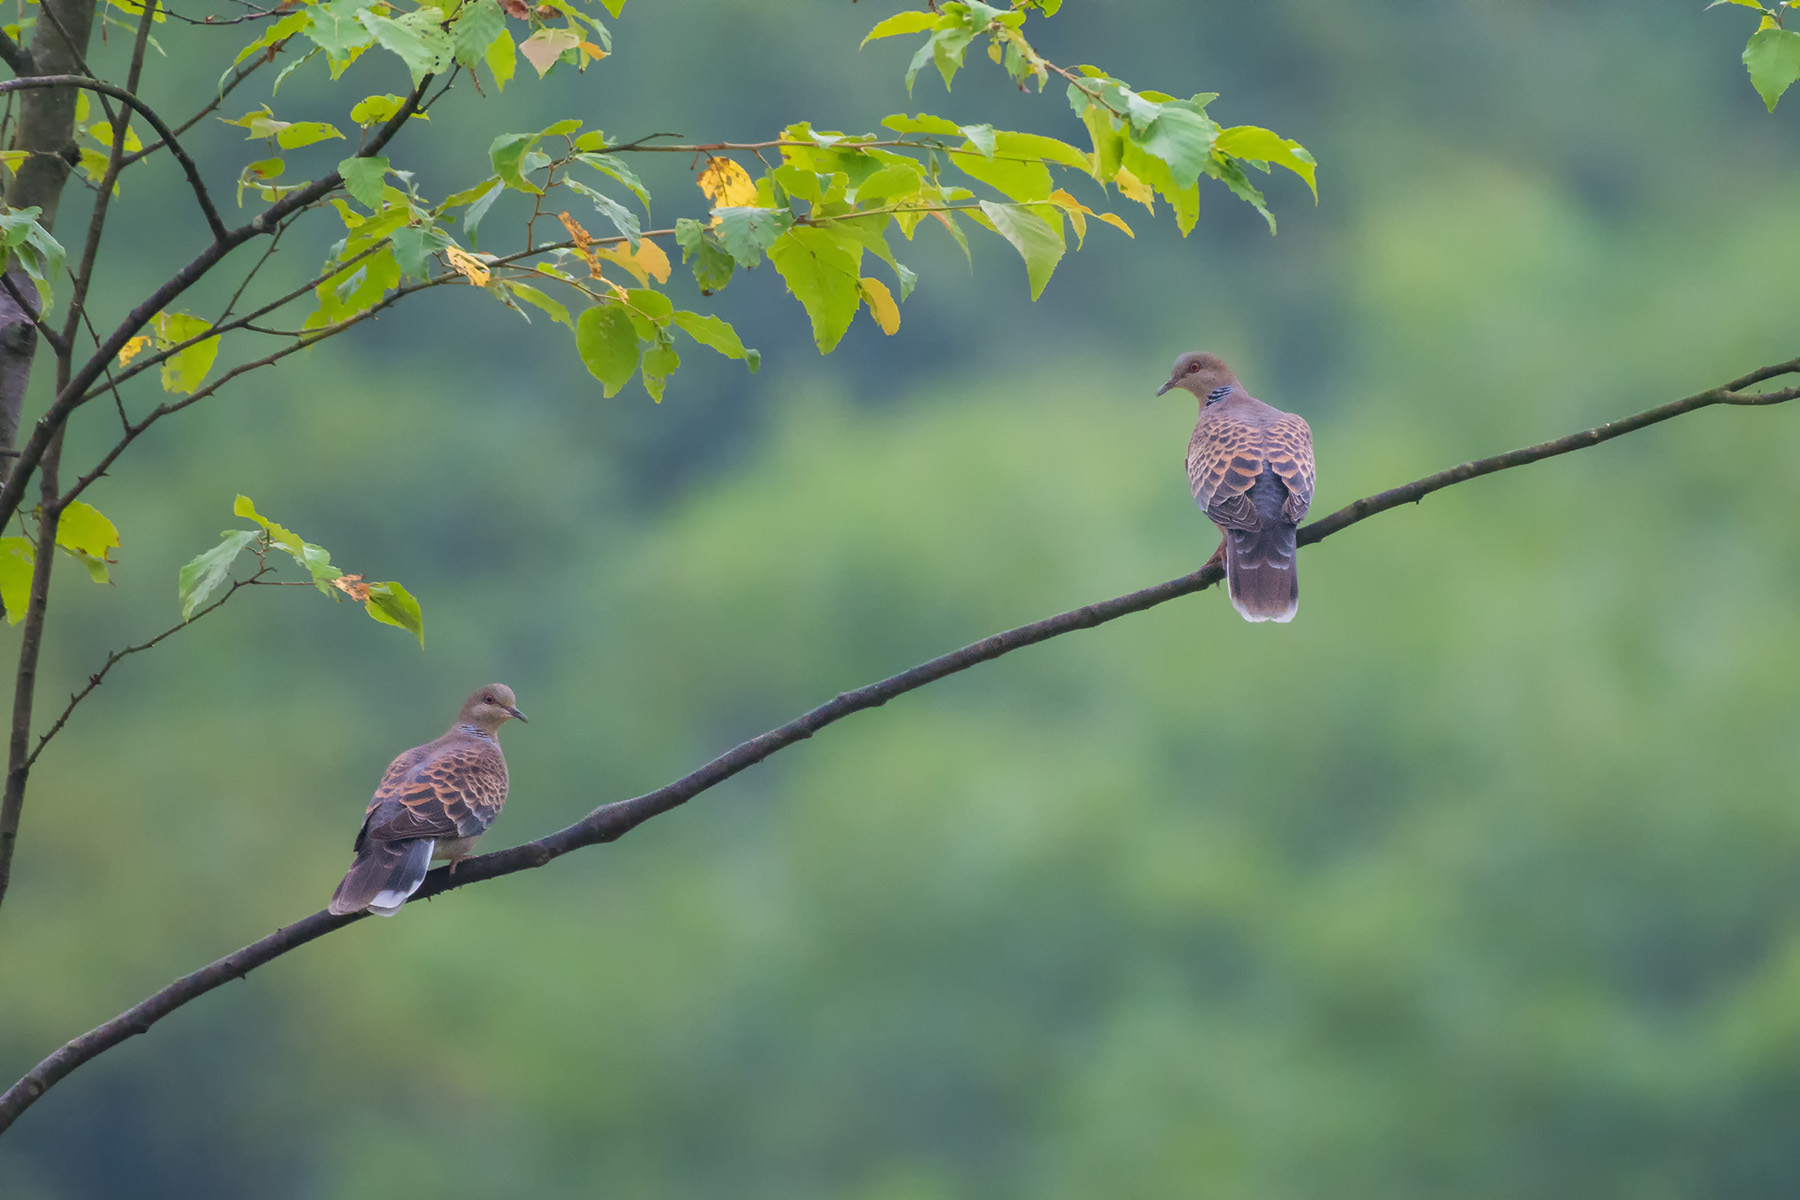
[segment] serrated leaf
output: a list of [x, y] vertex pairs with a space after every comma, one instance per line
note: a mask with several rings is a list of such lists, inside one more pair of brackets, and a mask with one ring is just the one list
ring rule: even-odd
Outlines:
[[740, 265], [751, 269], [760, 264], [767, 250], [793, 222], [792, 214], [783, 209], [744, 207], [715, 209], [713, 215], [721, 246]]
[[551, 69], [564, 53], [579, 46], [583, 40], [582, 35], [574, 29], [541, 27], [518, 45], [518, 53], [533, 65], [541, 78]]
[[399, 56], [407, 67], [416, 88], [427, 75], [437, 75], [448, 69], [453, 61], [453, 43], [451, 35], [442, 28], [440, 12], [434, 8], [423, 8], [395, 18], [379, 17], [369, 10], [358, 13], [358, 19], [384, 48]]
[[394, 258], [400, 267], [404, 278], [423, 279], [430, 277], [430, 257], [447, 251], [451, 243], [448, 233], [434, 226], [410, 225], [394, 231], [390, 236]]
[[35, 564], [35, 551], [31, 542], [23, 537], [0, 537], [0, 604], [4, 605], [8, 624], [16, 624], [25, 616], [28, 605], [31, 580]]
[[821, 353], [829, 353], [841, 339], [854, 316], [859, 303], [857, 258], [829, 233], [812, 227], [795, 227], [779, 238], [766, 253], [788, 288], [808, 312], [815, 340]]
[[1019, 206], [980, 201], [980, 209], [992, 222], [996, 230], [1018, 250], [1026, 265], [1033, 301], [1039, 297], [1065, 251], [1064, 241], [1059, 229], [1038, 215]]
[[[236, 530], [227, 532], [219, 544], [199, 555], [181, 568], [178, 574], [178, 593], [184, 621], [190, 620], [197, 609], [202, 608], [229, 579], [232, 563], [241, 552], [255, 541], [259, 535], [256, 531]], [[0, 587], [4, 586], [4, 578], [0, 576]], [[0, 547], [8, 539], [0, 539]], [[9, 615], [13, 606], [8, 602]]]
[[373, 157], [354, 157], [345, 159], [338, 164], [338, 171], [343, 180], [345, 189], [360, 203], [373, 212], [381, 207], [385, 186], [384, 182], [390, 160], [384, 156]]
[[472, 69], [491, 44], [506, 31], [506, 21], [497, 0], [468, 0], [458, 9], [450, 30], [453, 57], [457, 63]]
[[1195, 181], [1205, 169], [1219, 131], [1216, 123], [1185, 108], [1165, 104], [1144, 129], [1138, 143], [1143, 150], [1166, 163], [1176, 184], [1184, 186]]
[[1742, 56], [1754, 87], [1764, 100], [1769, 111], [1773, 112], [1781, 96], [1800, 76], [1800, 33], [1778, 28], [1763, 28], [1751, 36]]
[[1268, 129], [1252, 126], [1238, 126], [1220, 130], [1215, 145], [1217, 150], [1236, 158], [1281, 165], [1301, 176], [1317, 198], [1316, 177], [1316, 160], [1296, 141], [1283, 138]]
[[424, 644], [422, 609], [416, 598], [398, 582], [388, 581], [369, 584], [365, 608], [369, 616], [378, 622], [397, 627], [416, 635], [422, 648]]
[[883, 119], [881, 125], [899, 133], [922, 133], [947, 136], [956, 136], [961, 134], [961, 129], [955, 123], [944, 118], [922, 113], [916, 116], [910, 116], [906, 114], [894, 114]]
[[369, 7], [369, 0], [330, 0], [297, 14], [304, 22], [303, 33], [334, 61], [345, 59], [373, 42], [375, 36], [359, 20], [360, 14]]
[[639, 359], [639, 338], [630, 318], [618, 305], [603, 303], [583, 311], [577, 319], [575, 330], [578, 354], [591, 374], [603, 384], [603, 395], [609, 398], [617, 394], [637, 370]]
[[993, 161], [996, 145], [996, 132], [991, 124], [961, 126], [959, 130], [969, 142], [986, 160]]
[[650, 204], [650, 195], [634, 171], [616, 156], [602, 153], [580, 153], [576, 155], [577, 160], [615, 179], [633, 192], [648, 213]]
[[[201, 340], [166, 359], [161, 366], [161, 384], [166, 391], [191, 395], [201, 384], [216, 360], [220, 343], [217, 336]], [[212, 328], [211, 323], [199, 317], [183, 313], [157, 314], [153, 321], [159, 343], [166, 348], [199, 336]]]
[[663, 339], [655, 340], [644, 353], [641, 366], [641, 379], [646, 390], [655, 402], [660, 403], [663, 396], [667, 376], [680, 366], [680, 358], [672, 343], [664, 335]]
[[958, 170], [994, 188], [1012, 200], [1026, 202], [1046, 199], [1055, 186], [1049, 171], [1041, 162], [1006, 159], [988, 160], [971, 151], [957, 150], [949, 154]]
[[714, 207], [742, 207], [754, 205], [757, 193], [755, 185], [747, 171], [738, 163], [728, 157], [713, 156], [699, 174], [696, 183]]
[[577, 180], [564, 179], [566, 185], [589, 200], [600, 214], [604, 216], [634, 248], [639, 245], [640, 227], [635, 215], [614, 199]]
[[531, 194], [542, 195], [542, 190], [524, 177], [525, 155], [535, 146], [539, 135], [526, 133], [500, 134], [490, 145], [490, 159], [496, 175], [509, 187]]

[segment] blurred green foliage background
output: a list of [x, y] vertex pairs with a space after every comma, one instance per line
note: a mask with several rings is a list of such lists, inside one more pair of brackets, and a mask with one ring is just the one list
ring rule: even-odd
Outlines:
[[[1763, 1197], [1800, 1191], [1800, 737], [1800, 469], [1794, 411], [1709, 411], [1594, 450], [1453, 489], [1305, 552], [1302, 615], [1290, 628], [1246, 625], [1215, 591], [1015, 655], [837, 726], [618, 843], [348, 928], [207, 997], [63, 1082], [0, 1142], [0, 1194], [21, 1200], [124, 1196], [1141, 1197]], [[404, 581], [425, 603], [428, 647], [304, 591], [252, 593], [109, 679], [38, 768], [0, 933], [0, 1063], [8, 1076], [178, 975], [322, 905], [345, 865], [362, 805], [391, 754], [440, 732], [470, 687], [504, 679], [534, 720], [505, 730], [514, 794], [491, 839], [506, 845], [663, 782], [826, 697], [992, 631], [1191, 570], [1214, 548], [1179, 467], [1191, 409], [1151, 394], [1176, 351], [1218, 350], [1261, 396], [1312, 421], [1321, 469], [1315, 513], [1461, 460], [1591, 425], [1794, 355], [1796, 105], [1768, 117], [1738, 65], [1745, 14], [1690, 5], [1142, 0], [1126, 9], [1074, 0], [1033, 38], [1057, 62], [1093, 61], [1145, 88], [1222, 91], [1214, 114], [1296, 136], [1321, 159], [1319, 207], [1293, 179], [1271, 181], [1281, 234], [1212, 185], [1193, 238], [1132, 211], [1137, 240], [1098, 228], [1034, 306], [1009, 248], [978, 240], [974, 273], [927, 232], [909, 254], [923, 278], [892, 340], [865, 321], [824, 361], [771, 271], [741, 279], [714, 302], [767, 357], [760, 376], [695, 353], [655, 407], [636, 385], [604, 404], [559, 329], [441, 291], [163, 425], [91, 496], [125, 535], [112, 590], [61, 573], [42, 708], [121, 646], [173, 621], [176, 568], [215, 539], [239, 490], [353, 569]], [[977, 60], [947, 100], [928, 76], [909, 102], [899, 80], [910, 46], [854, 46], [888, 6], [638, 1], [615, 26], [618, 53], [587, 73], [485, 101], [461, 87], [420, 134], [451, 178], [476, 172], [492, 135], [573, 108], [610, 133], [753, 139], [795, 119], [856, 131], [902, 109], [1071, 135], [1061, 96], [1020, 96]], [[165, 226], [110, 245], [121, 308], [197, 233], [168, 171]], [[653, 156], [658, 224], [699, 208], [685, 158]], [[170, 30], [171, 53], [230, 55], [224, 33]], [[216, 127], [200, 143], [210, 162], [237, 162], [237, 131]], [[340, 98], [296, 75], [282, 110]], [[192, 94], [165, 68], [151, 95]], [[74, 440], [100, 445], [103, 411]]]

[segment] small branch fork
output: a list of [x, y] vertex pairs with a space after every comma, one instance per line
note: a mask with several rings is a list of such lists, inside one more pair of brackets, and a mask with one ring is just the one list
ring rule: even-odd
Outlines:
[[[598, 807], [580, 821], [537, 841], [462, 861], [455, 874], [434, 871], [414, 896], [416, 900], [546, 864], [579, 848], [615, 841], [649, 819], [672, 810], [774, 754], [851, 715], [1022, 648], [1080, 630], [1088, 629], [1205, 589], [1223, 580], [1223, 568], [1211, 562], [1189, 575], [998, 633], [879, 681], [839, 695], [790, 722], [744, 742], [687, 775], [651, 792]], [[0, 1096], [0, 1132], [50, 1088], [86, 1062], [134, 1036], [195, 999], [315, 939], [362, 919], [364, 914], [339, 917], [320, 910], [175, 981], [114, 1018], [59, 1047]], [[1756, 394], [1746, 390], [1778, 376], [1800, 374], [1800, 357], [1751, 372], [1724, 385], [1552, 441], [1463, 464], [1352, 503], [1299, 531], [1298, 544], [1310, 545], [1363, 520], [1461, 482], [1581, 450], [1699, 409], [1717, 406], [1769, 406], [1800, 399], [1800, 385]]]

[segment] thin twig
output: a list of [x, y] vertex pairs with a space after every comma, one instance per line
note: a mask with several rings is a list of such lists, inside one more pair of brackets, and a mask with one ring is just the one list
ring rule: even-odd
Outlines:
[[152, 648], [225, 604], [238, 590], [256, 583], [275, 568], [264, 566], [248, 579], [234, 580], [224, 595], [196, 612], [193, 616], [144, 642], [110, 652], [104, 665], [88, 678], [86, 685], [78, 692], [73, 694], [63, 711], [42, 736], [26, 761], [27, 768], [33, 765], [48, 743], [64, 728], [77, 706], [100, 685], [112, 668], [125, 658]]
[[[794, 720], [743, 743], [686, 776], [652, 792], [598, 807], [577, 823], [536, 841], [459, 862], [456, 872], [433, 872], [411, 899], [417, 901], [486, 880], [542, 866], [576, 849], [616, 840], [647, 820], [673, 809], [783, 749], [844, 718], [1013, 651], [1076, 631], [1091, 628], [1213, 586], [1223, 578], [1223, 569], [1211, 562], [1189, 575], [996, 634], [862, 688], [843, 693]], [[320, 910], [175, 981], [110, 1020], [59, 1047], [0, 1096], [0, 1132], [51, 1087], [87, 1061], [140, 1033], [191, 1001], [315, 939], [364, 918], [365, 913], [339, 917]], [[1754, 371], [1725, 385], [1554, 441], [1472, 462], [1354, 503], [1299, 531], [1299, 543], [1307, 546], [1361, 520], [1458, 482], [1578, 450], [1695, 410], [1716, 405], [1770, 405], [1800, 399], [1800, 386], [1757, 395], [1742, 390], [1780, 375], [1800, 373], [1800, 358]]]
[[77, 87], [119, 100], [141, 115], [162, 139], [180, 163], [208, 226], [217, 242], [227, 238], [227, 231], [193, 160], [180, 145], [174, 134], [159, 115], [131, 92], [115, 85], [83, 76], [63, 74], [26, 77], [0, 81], [0, 92], [47, 87]]

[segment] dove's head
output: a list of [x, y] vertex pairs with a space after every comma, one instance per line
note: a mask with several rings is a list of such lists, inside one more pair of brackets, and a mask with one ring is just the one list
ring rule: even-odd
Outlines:
[[1237, 377], [1221, 359], [1211, 353], [1189, 352], [1181, 355], [1175, 360], [1169, 380], [1158, 389], [1158, 396], [1178, 387], [1189, 391], [1203, 401], [1213, 398], [1214, 394], [1239, 385]]
[[489, 684], [476, 691], [463, 706], [458, 723], [471, 725], [491, 733], [496, 730], [508, 719], [516, 718], [522, 721], [529, 720], [517, 707], [513, 690], [503, 684]]

